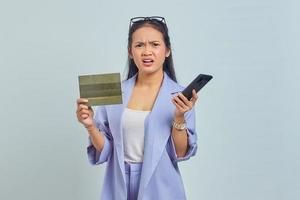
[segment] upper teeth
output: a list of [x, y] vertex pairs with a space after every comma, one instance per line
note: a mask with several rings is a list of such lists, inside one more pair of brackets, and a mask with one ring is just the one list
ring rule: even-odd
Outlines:
[[148, 59], [150, 60], [144, 60], [144, 62], [151, 62], [153, 60]]

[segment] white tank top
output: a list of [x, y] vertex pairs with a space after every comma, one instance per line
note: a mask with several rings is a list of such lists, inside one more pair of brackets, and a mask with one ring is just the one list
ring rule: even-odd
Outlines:
[[144, 135], [145, 127], [144, 125], [145, 119], [150, 112], [151, 111], [132, 110], [134, 109], [125, 108], [122, 117], [123, 142], [124, 146], [124, 158], [125, 162], [136, 163], [138, 163], [143, 162], [144, 144]]

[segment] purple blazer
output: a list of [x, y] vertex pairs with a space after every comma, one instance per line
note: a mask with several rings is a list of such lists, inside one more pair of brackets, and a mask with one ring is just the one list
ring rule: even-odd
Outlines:
[[[172, 93], [182, 91], [184, 88], [175, 82], [164, 72], [164, 79], [152, 110], [145, 120], [145, 132], [144, 155], [138, 198], [138, 200], [182, 200], [186, 199], [184, 188], [178, 165], [178, 161], [186, 160], [195, 155], [197, 148], [197, 136], [195, 128], [195, 112], [194, 108], [185, 114], [185, 118], [187, 126], [189, 150], [185, 156], [180, 158], [177, 157], [171, 134], [172, 122], [175, 110], [175, 106], [171, 101]], [[126, 200], [127, 194], [125, 175], [123, 141], [121, 122], [121, 117], [125, 107], [127, 106], [136, 78], [136, 76], [122, 82], [122, 92], [123, 104], [102, 106], [98, 106], [94, 118], [97, 126], [105, 136], [104, 149], [100, 152], [93, 147], [89, 137], [89, 144], [87, 148], [87, 152], [90, 163], [94, 165], [105, 163], [107, 164], [101, 197], [104, 200]]]

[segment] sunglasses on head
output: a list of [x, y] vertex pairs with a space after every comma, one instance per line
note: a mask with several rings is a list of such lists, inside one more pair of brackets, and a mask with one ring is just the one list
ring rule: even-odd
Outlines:
[[161, 22], [165, 24], [166, 24], [165, 19], [164, 17], [158, 16], [152, 16], [148, 17], [135, 17], [130, 19], [129, 29], [134, 23], [136, 23], [144, 21], [156, 21]]

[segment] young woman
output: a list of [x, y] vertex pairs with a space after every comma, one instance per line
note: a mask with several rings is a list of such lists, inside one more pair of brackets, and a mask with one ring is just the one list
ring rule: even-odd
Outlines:
[[84, 125], [89, 135], [89, 144], [87, 151], [90, 162], [95, 165], [107, 162], [101, 198], [105, 200], [186, 200], [183, 184], [177, 162], [188, 159], [196, 153], [197, 146], [196, 142], [197, 138], [195, 127], [195, 115], [194, 106], [198, 97], [194, 90], [192, 99], [188, 100], [182, 94], [183, 87], [177, 84], [173, 64], [170, 41], [167, 26], [163, 17], [137, 17], [131, 19], [130, 24], [128, 42], [128, 62], [129, 66], [127, 80], [122, 82], [122, 92], [123, 104], [116, 105], [98, 106], [94, 117], [93, 109], [87, 106], [87, 99], [77, 99], [77, 120]]

